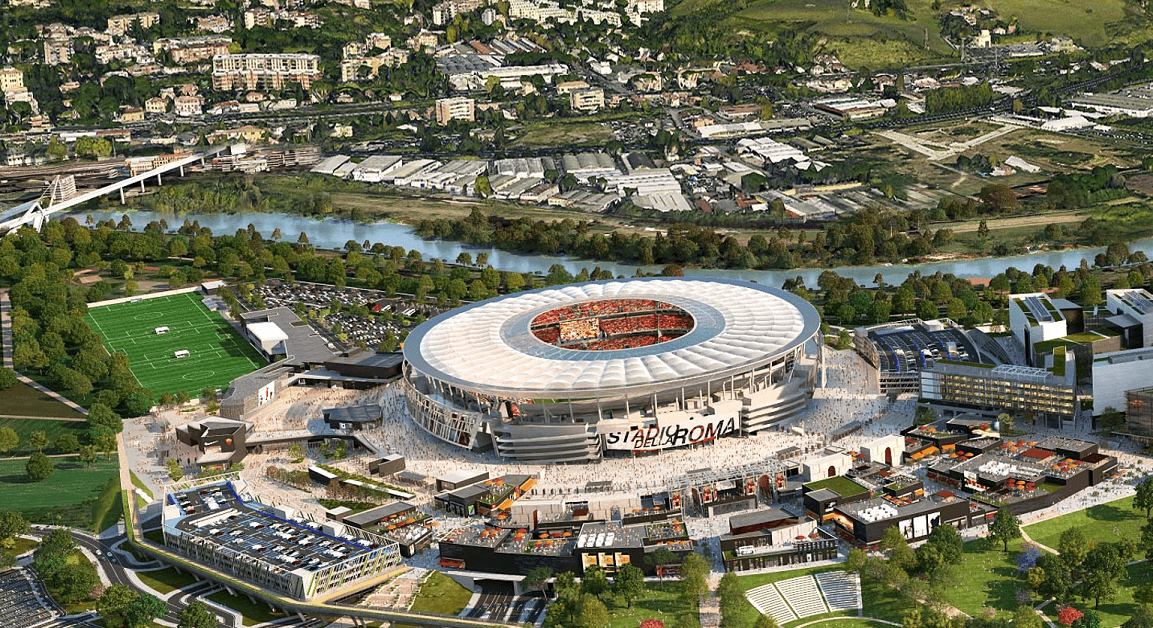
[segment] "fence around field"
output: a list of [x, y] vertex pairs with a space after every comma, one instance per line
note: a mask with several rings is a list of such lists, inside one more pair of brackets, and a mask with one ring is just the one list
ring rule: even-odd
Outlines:
[[142, 300], [147, 300], [195, 292], [199, 290], [199, 286], [189, 287], [128, 297], [124, 297], [113, 299], [89, 303], [87, 305], [88, 309], [104, 306], [126, 303]]

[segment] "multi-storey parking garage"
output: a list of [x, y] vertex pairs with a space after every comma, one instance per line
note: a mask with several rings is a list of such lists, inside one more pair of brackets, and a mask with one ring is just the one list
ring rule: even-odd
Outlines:
[[821, 362], [818, 313], [809, 303], [791, 293], [751, 283], [719, 279], [651, 278], [586, 283], [524, 292], [480, 302], [428, 321], [409, 334], [404, 346], [408, 406], [415, 421], [438, 438], [466, 449], [493, 449], [502, 457], [541, 462], [572, 462], [598, 459], [606, 452], [652, 451], [713, 441], [718, 437], [753, 433], [781, 424], [805, 409], [819, 378]]

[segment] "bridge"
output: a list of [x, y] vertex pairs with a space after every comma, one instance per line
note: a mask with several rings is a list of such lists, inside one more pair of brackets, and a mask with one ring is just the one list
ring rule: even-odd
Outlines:
[[167, 163], [137, 175], [131, 176], [94, 190], [65, 199], [61, 198], [57, 190], [61, 180], [54, 180], [40, 197], [0, 212], [0, 234], [28, 225], [39, 231], [53, 213], [66, 212], [91, 200], [118, 192], [122, 205], [125, 201], [125, 189], [138, 184], [143, 192], [146, 182], [154, 178], [157, 186], [162, 184], [162, 175], [175, 171], [183, 178], [185, 167], [209, 159], [229, 149], [227, 146], [219, 146]]

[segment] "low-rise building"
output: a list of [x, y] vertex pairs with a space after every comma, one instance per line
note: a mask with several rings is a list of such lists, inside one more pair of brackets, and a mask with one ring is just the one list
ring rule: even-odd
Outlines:
[[194, 116], [202, 114], [204, 99], [198, 95], [187, 96], [189, 95], [183, 95], [174, 98], [174, 112], [179, 116]]
[[573, 110], [584, 112], [594, 112], [604, 107], [605, 102], [603, 89], [597, 88], [592, 88], [570, 92], [570, 104]]

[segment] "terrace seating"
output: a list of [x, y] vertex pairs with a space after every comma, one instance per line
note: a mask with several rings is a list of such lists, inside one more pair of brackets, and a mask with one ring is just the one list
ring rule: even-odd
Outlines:
[[773, 584], [768, 584], [745, 591], [746, 597], [756, 610], [762, 614], [771, 616], [780, 625], [799, 619], [793, 611], [787, 604]]
[[41, 624], [53, 618], [57, 615], [46, 608], [25, 569], [19, 568], [0, 574], [0, 625], [6, 627], [22, 628]]
[[862, 598], [859, 574], [840, 571], [818, 573], [815, 577], [828, 605], [830, 611], [854, 610], [862, 607]]
[[815, 580], [810, 574], [800, 577], [794, 578], [777, 582], [776, 585], [781, 594], [799, 618], [822, 614], [829, 612]]

